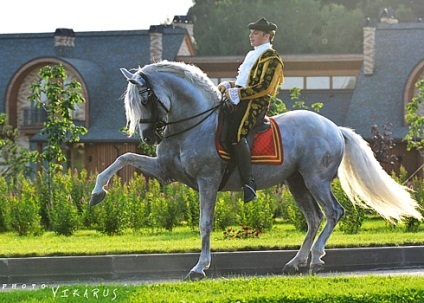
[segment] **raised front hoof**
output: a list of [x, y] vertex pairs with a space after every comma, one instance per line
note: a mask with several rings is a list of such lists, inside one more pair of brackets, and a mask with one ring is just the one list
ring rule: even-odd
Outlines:
[[309, 273], [306, 267], [297, 267], [287, 264], [286, 264], [283, 269], [282, 271], [283, 275], [301, 275]]
[[94, 206], [101, 202], [105, 197], [107, 193], [103, 188], [101, 192], [92, 194], [89, 204], [90, 206]]
[[200, 273], [198, 272], [190, 271], [188, 275], [184, 278], [184, 281], [199, 281], [205, 278], [206, 276], [204, 272]]
[[310, 275], [314, 275], [323, 270], [324, 268], [324, 263], [318, 263], [316, 264], [311, 264], [310, 266], [309, 273]]

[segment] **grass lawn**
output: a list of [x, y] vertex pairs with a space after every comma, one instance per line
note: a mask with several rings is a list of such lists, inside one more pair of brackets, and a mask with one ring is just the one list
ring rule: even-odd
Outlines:
[[[127, 254], [136, 253], [159, 253], [200, 252], [200, 240], [199, 233], [186, 227], [176, 227], [173, 232], [144, 230], [137, 232], [128, 232], [118, 236], [108, 236], [92, 230], [80, 231], [69, 237], [56, 235], [50, 231], [40, 236], [21, 237], [14, 233], [0, 233], [0, 257], [56, 256], [65, 255]], [[330, 238], [327, 248], [344, 247], [391, 246], [414, 245], [424, 245], [424, 226], [416, 233], [405, 233], [403, 227], [399, 226], [395, 228], [388, 226], [384, 220], [367, 220], [357, 235], [347, 235], [336, 229]], [[295, 231], [291, 224], [276, 224], [271, 231], [265, 232], [256, 238], [244, 239], [225, 239], [222, 231], [214, 231], [212, 237], [212, 251], [220, 251], [263, 250], [288, 249], [298, 249], [306, 234]]]
[[44, 289], [29, 291], [11, 291], [0, 293], [0, 302], [18, 303], [87, 302], [129, 302], [133, 303], [188, 302], [272, 302], [329, 303], [376, 302], [380, 303], [409, 302], [424, 302], [424, 277], [395, 276], [391, 277], [374, 276], [368, 277], [281, 277], [261, 278], [256, 277], [227, 279], [207, 280], [192, 283], [187, 282], [148, 284], [133, 286], [111, 285], [70, 285], [50, 286]]
[[[47, 285], [45, 289], [0, 291], [0, 302], [16, 303], [83, 302], [129, 302], [133, 303], [164, 302], [283, 302], [312, 303], [391, 302], [424, 302], [424, 276], [378, 276], [356, 277], [346, 276], [336, 277], [302, 276], [293, 277], [281, 276], [272, 277], [252, 277], [208, 279], [198, 282], [168, 282], [156, 284], [126, 285], [100, 284], [74, 285]], [[79, 231], [71, 237], [58, 236], [49, 232], [40, 236], [20, 237], [13, 233], [0, 233], [0, 257], [111, 254], [189, 252], [200, 252], [200, 234], [185, 227], [178, 227], [172, 232], [154, 232], [147, 230], [136, 232], [129, 232], [119, 236], [108, 236], [95, 231]], [[400, 245], [424, 245], [424, 226], [416, 233], [405, 233], [402, 226], [394, 228], [389, 226], [382, 220], [367, 220], [358, 235], [347, 235], [336, 229], [326, 247], [354, 247]], [[212, 236], [212, 250], [217, 251], [276, 249], [297, 249], [304, 238], [304, 233], [296, 232], [290, 224], [276, 224], [271, 231], [261, 234], [258, 238], [242, 239], [225, 239], [222, 231], [215, 231]]]

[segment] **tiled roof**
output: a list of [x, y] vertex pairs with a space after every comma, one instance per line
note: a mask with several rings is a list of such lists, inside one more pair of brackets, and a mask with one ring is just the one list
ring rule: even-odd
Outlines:
[[[75, 68], [84, 80], [88, 90], [89, 98], [89, 117], [90, 125], [88, 134], [81, 139], [84, 141], [133, 141], [119, 131], [126, 123], [124, 113], [122, 96], [125, 91], [127, 83], [120, 71], [120, 67], [131, 68], [136, 68], [150, 63], [150, 37], [149, 30], [129, 31], [77, 32], [75, 32], [75, 46], [71, 51], [70, 58], [60, 58]], [[12, 34], [0, 35], [0, 91], [3, 95], [0, 101], [0, 111], [5, 113], [5, 94], [8, 86], [13, 76], [21, 66], [37, 58], [44, 57], [56, 57], [53, 33], [45, 33], [41, 34]], [[171, 61], [175, 59], [181, 46], [184, 42], [187, 34], [186, 29], [164, 25], [162, 41], [163, 49], [162, 59]], [[34, 140], [41, 139], [40, 136], [34, 136]]]
[[403, 138], [407, 131], [403, 118], [404, 112], [403, 95], [408, 78], [416, 65], [424, 60], [424, 23], [419, 23], [407, 24], [403, 23], [397, 24], [388, 24], [378, 23], [375, 36], [375, 69], [373, 75], [364, 75], [362, 69], [358, 79], [357, 84], [353, 94], [344, 125], [353, 128], [369, 140], [371, 127], [375, 123], [381, 130], [386, 123], [392, 123], [393, 138], [399, 140]]
[[[389, 24], [377, 23], [375, 35], [375, 67], [373, 75], [364, 75], [362, 67], [354, 91], [328, 93], [317, 91], [302, 91], [302, 97], [309, 102], [324, 102], [324, 107], [320, 113], [332, 120], [337, 124], [353, 128], [366, 139], [370, 139], [371, 126], [376, 123], [379, 128], [389, 122], [393, 124], [392, 128], [394, 139], [402, 139], [407, 130], [403, 120], [403, 95], [408, 78], [413, 69], [424, 60], [424, 23], [404, 24]], [[71, 58], [60, 58], [75, 68], [84, 80], [88, 90], [90, 106], [89, 111], [89, 133], [81, 139], [86, 142], [133, 141], [118, 131], [125, 123], [122, 97], [127, 84], [119, 69], [123, 67], [129, 69], [150, 64], [150, 30], [128, 31], [75, 32], [75, 46], [71, 52]], [[40, 34], [12, 34], [0, 35], [0, 92], [4, 95], [0, 100], [0, 111], [5, 112], [5, 94], [7, 87], [17, 70], [25, 64], [39, 57], [56, 57], [53, 32]], [[171, 61], [177, 58], [179, 49], [184, 42], [187, 34], [187, 29], [169, 26], [163, 26], [163, 50], [162, 59]], [[290, 109], [292, 103], [286, 93], [282, 92], [280, 95]], [[38, 135], [34, 139], [41, 139]]]

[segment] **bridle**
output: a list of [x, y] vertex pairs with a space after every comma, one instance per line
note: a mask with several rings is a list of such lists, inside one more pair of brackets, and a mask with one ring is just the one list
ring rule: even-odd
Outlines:
[[[158, 107], [160, 106], [168, 115], [169, 110], [164, 104], [157, 96], [153, 90], [149, 80], [147, 76], [143, 72], [139, 72], [140, 77], [145, 81], [146, 87], [145, 89], [139, 91], [140, 96], [147, 92], [148, 96], [144, 103], [142, 98], [141, 102], [143, 106], [151, 105], [152, 109], [152, 118], [148, 119], [140, 119], [139, 122], [141, 124], [153, 124], [154, 130], [155, 135], [161, 140], [175, 136], [179, 135], [196, 127], [205, 121], [209, 117], [219, 108], [224, 104], [223, 99], [219, 104], [200, 113], [189, 117], [174, 121], [165, 121], [161, 119], [160, 120]], [[182, 123], [202, 116], [205, 115], [201, 120], [194, 124], [180, 131], [165, 136], [163, 133], [167, 126]]]

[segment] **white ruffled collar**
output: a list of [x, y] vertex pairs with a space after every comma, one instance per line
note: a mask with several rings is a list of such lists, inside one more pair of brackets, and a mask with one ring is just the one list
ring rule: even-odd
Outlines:
[[271, 48], [271, 44], [269, 43], [264, 43], [264, 44], [254, 47], [254, 50], [249, 51], [249, 52], [246, 56], [242, 64], [239, 66], [238, 73], [235, 84], [239, 86], [246, 87], [251, 69], [253, 65], [263, 52]]

